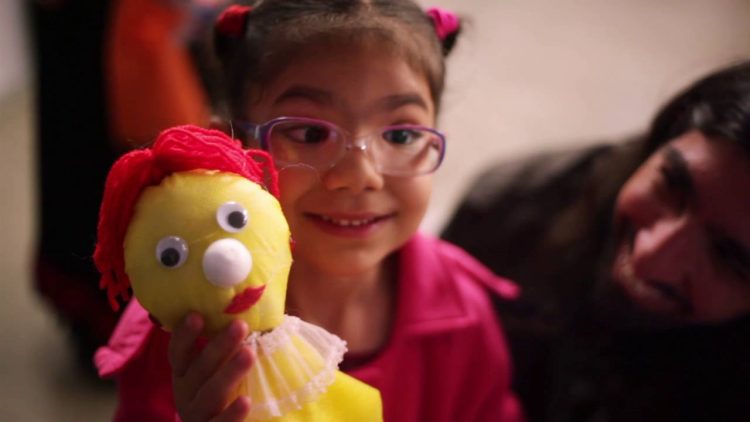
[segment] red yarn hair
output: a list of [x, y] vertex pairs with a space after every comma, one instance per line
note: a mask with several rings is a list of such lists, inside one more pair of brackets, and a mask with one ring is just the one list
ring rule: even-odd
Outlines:
[[220, 131], [187, 125], [168, 129], [162, 132], [150, 148], [129, 152], [116, 161], [112, 167], [106, 180], [98, 225], [98, 236], [94, 257], [95, 264], [101, 274], [100, 287], [107, 290], [109, 301], [114, 310], [119, 309], [118, 297], [128, 301], [130, 281], [125, 271], [123, 243], [136, 204], [143, 190], [147, 187], [157, 185], [166, 177], [173, 173], [201, 169], [233, 173], [266, 187], [274, 196], [278, 197], [277, 173], [269, 154], [260, 150], [244, 150], [240, 143]]

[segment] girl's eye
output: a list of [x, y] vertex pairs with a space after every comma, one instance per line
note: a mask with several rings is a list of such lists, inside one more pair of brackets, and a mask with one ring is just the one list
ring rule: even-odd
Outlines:
[[216, 218], [220, 227], [227, 232], [234, 233], [240, 232], [248, 223], [249, 218], [247, 210], [240, 204], [236, 202], [226, 202], [219, 207], [216, 213]]
[[186, 242], [182, 238], [175, 236], [163, 237], [157, 244], [156, 251], [156, 260], [163, 266], [169, 268], [178, 268], [184, 264], [188, 256], [188, 247]]
[[421, 132], [417, 130], [409, 129], [393, 129], [387, 131], [383, 133], [383, 138], [390, 143], [398, 145], [407, 145], [412, 143], [418, 140], [421, 136]]
[[327, 141], [331, 136], [331, 131], [329, 128], [322, 126], [299, 126], [297, 127], [289, 128], [285, 130], [286, 137], [292, 141], [300, 143], [313, 144], [321, 143]]

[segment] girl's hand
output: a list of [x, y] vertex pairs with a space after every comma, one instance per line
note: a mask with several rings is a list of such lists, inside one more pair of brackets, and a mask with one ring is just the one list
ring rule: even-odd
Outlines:
[[204, 326], [204, 319], [198, 313], [190, 313], [173, 331], [169, 345], [169, 358], [173, 373], [172, 377], [175, 406], [183, 422], [204, 421], [242, 421], [248, 413], [250, 408], [249, 398], [242, 396], [238, 397], [230, 404], [228, 403], [240, 381], [251, 367], [253, 358], [250, 350], [243, 346], [243, 340], [248, 336], [248, 328], [245, 322], [236, 320], [209, 341], [201, 351], [197, 346], [196, 342]]

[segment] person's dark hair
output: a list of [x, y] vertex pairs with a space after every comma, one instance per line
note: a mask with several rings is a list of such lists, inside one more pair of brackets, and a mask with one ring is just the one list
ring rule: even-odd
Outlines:
[[426, 77], [437, 111], [444, 87], [445, 73], [444, 57], [453, 49], [458, 31], [451, 34], [443, 40], [439, 40], [429, 16], [413, 0], [263, 0], [249, 3], [254, 6], [248, 15], [239, 36], [228, 36], [219, 30], [214, 30], [214, 45], [220, 69], [218, 73], [224, 84], [226, 111], [232, 119], [241, 117], [250, 101], [249, 94], [262, 95], [262, 85], [273, 79], [274, 75], [292, 62], [305, 46], [329, 43], [333, 46], [343, 44], [366, 45], [378, 42], [378, 48], [386, 49], [404, 58], [415, 71], [422, 72]]
[[646, 140], [647, 154], [669, 141], [689, 131], [697, 130], [710, 138], [719, 138], [739, 143], [750, 155], [750, 61], [745, 61], [716, 71], [699, 80], [680, 93], [664, 106], [654, 119]]

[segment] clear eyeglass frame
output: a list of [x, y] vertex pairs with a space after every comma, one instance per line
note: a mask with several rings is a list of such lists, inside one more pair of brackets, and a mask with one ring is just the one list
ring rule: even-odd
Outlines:
[[444, 134], [437, 130], [426, 126], [407, 124], [385, 126], [374, 133], [356, 137], [346, 130], [328, 121], [311, 118], [282, 116], [260, 124], [235, 120], [234, 125], [259, 142], [261, 148], [271, 155], [279, 168], [294, 166], [309, 167], [322, 172], [334, 167], [345, 154], [350, 151], [361, 152], [367, 154], [375, 168], [380, 174], [399, 177], [413, 177], [432, 173], [437, 170], [444, 158], [446, 149], [446, 139]]

